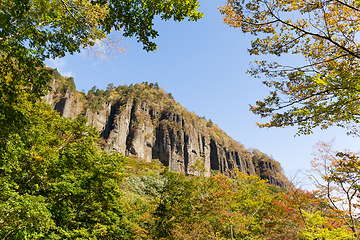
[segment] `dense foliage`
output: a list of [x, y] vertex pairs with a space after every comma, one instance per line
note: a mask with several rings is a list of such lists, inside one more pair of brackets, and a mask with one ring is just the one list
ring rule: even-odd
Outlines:
[[123, 178], [123, 157], [118, 154], [108, 154], [100, 151], [95, 144], [98, 134], [92, 127], [86, 127], [84, 119], [70, 120], [61, 117], [54, 111], [42, 103], [29, 103], [20, 106], [28, 117], [28, 122], [10, 133], [0, 152], [0, 220], [0, 235], [2, 239], [38, 239], [42, 238], [53, 239], [95, 238], [99, 236], [109, 239], [122, 239], [122, 236], [126, 236], [126, 230], [123, 226], [123, 209], [119, 200], [122, 196], [119, 185]]
[[[238, 172], [231, 172], [231, 177], [215, 173], [211, 177], [197, 176], [189, 176], [164, 170], [158, 161], [144, 162], [140, 159], [125, 158], [120, 154], [103, 152], [96, 144], [98, 133], [91, 127], [85, 126], [86, 120], [81, 118], [73, 120], [63, 118], [43, 103], [24, 102], [16, 106], [29, 119], [19, 127], [9, 131], [0, 153], [0, 238], [5, 239], [203, 239], [315, 239], [314, 236], [330, 239], [357, 239], [358, 228], [356, 219], [349, 225], [347, 210], [334, 209], [326, 197], [320, 192], [309, 193], [298, 189], [282, 189], [272, 186], [257, 177]], [[325, 176], [325, 180], [338, 181], [334, 171], [334, 175]], [[262, 153], [251, 149], [253, 156], [262, 157]], [[342, 169], [338, 162], [334, 162], [333, 169]], [[201, 164], [195, 166], [197, 172], [202, 173]]]
[[[286, 63], [276, 62], [269, 62], [263, 59], [255, 62], [256, 66], [247, 72], [256, 77], [265, 76], [263, 83], [271, 89], [269, 95], [263, 100], [257, 101], [255, 106], [251, 106], [251, 111], [267, 119], [266, 123], [257, 123], [261, 127], [272, 127], [299, 126], [298, 134], [311, 134], [313, 128], [318, 127], [325, 129], [332, 125], [345, 126], [350, 123], [359, 124], [359, 44], [358, 39], [359, 27], [359, 1], [344, 0], [324, 1], [319, 0], [309, 1], [248, 0], [250, 1], [227, 0], [225, 6], [220, 8], [221, 13], [225, 15], [224, 22], [233, 27], [239, 28], [245, 33], [249, 33], [255, 36], [248, 51], [252, 55], [264, 55], [285, 56], [289, 54], [300, 55], [294, 65], [289, 65], [289, 59]], [[306, 228], [300, 231], [300, 237], [307, 239], [359, 239], [359, 154], [348, 151], [341, 152], [332, 150], [331, 145], [319, 142], [313, 163], [313, 171], [311, 177], [314, 181], [317, 189], [314, 193], [323, 203], [326, 208], [320, 211], [308, 212], [302, 210], [301, 214], [306, 223]], [[355, 125], [349, 133], [358, 136], [359, 128]], [[351, 232], [342, 227], [328, 227], [334, 224], [338, 226], [345, 225]], [[280, 61], [285, 58], [276, 58]]]
[[345, 223], [328, 204], [326, 200], [319, 195], [294, 188], [286, 190], [271, 186], [257, 177], [233, 171], [233, 178], [220, 174], [215, 174], [210, 177], [196, 176], [189, 176], [160, 169], [156, 163], [147, 163], [140, 160], [127, 159], [125, 172], [127, 177], [121, 186], [125, 194], [123, 199], [132, 233], [133, 239], [319, 239], [358, 239], [353, 233], [350, 226]]
[[[215, 173], [211, 177], [185, 175], [164, 170], [155, 160], [150, 163], [135, 159], [124, 158], [120, 153], [103, 152], [97, 144], [98, 134], [95, 129], [86, 125], [86, 119], [64, 119], [42, 101], [41, 97], [45, 93], [52, 78], [61, 79], [57, 94], [63, 94], [68, 91], [76, 93], [73, 79], [60, 77], [56, 72], [43, 66], [44, 58], [61, 57], [68, 53], [79, 51], [81, 46], [93, 46], [97, 40], [103, 40], [113, 27], [116, 31], [123, 27], [125, 36], [135, 36], [143, 43], [146, 50], [154, 50], [157, 46], [150, 40], [158, 35], [152, 27], [154, 17], [159, 14], [163, 20], [173, 19], [180, 21], [187, 17], [191, 20], [198, 20], [203, 15], [195, 10], [198, 6], [197, 0], [123, 1], [119, 0], [101, 1], [83, 1], [3, 0], [0, 7], [0, 239], [220, 239], [358, 239], [359, 230], [357, 216], [359, 210], [358, 155], [350, 152], [327, 155], [320, 149], [318, 160], [324, 160], [327, 164], [315, 164], [314, 169], [326, 172], [319, 177], [326, 183], [312, 193], [293, 188], [282, 189], [272, 186], [257, 177], [234, 171], [227, 176]], [[199, 117], [176, 104], [172, 96], [160, 89], [158, 84], [145, 84], [115, 87], [111, 85], [104, 91], [93, 87], [87, 95], [81, 94], [89, 109], [99, 110], [103, 103], [112, 101], [145, 100], [160, 109], [170, 106], [171, 112], [187, 116], [187, 121], [204, 126], [212, 137], [222, 139], [225, 147], [240, 147], [213, 123]], [[355, 63], [353, 71], [339, 72], [336, 64], [330, 75], [290, 75], [290, 80], [316, 80], [310, 91], [336, 84], [337, 80], [348, 79], [356, 80], [357, 71]], [[328, 10], [337, 4], [319, 5], [307, 5], [306, 11]], [[257, 150], [245, 150], [248, 157], [271, 159]], [[230, 16], [239, 6], [236, 1], [229, 1], [229, 7], [222, 10]], [[340, 6], [357, 12], [357, 4], [335, 1]], [[302, 2], [291, 3], [289, 11], [304, 6]], [[348, 120], [357, 113], [349, 111], [350, 115], [332, 121]], [[257, 4], [247, 4], [248, 10], [258, 12]], [[348, 31], [350, 35], [355, 32], [347, 27], [330, 30]], [[356, 27], [356, 18], [350, 10], [348, 14]], [[262, 27], [256, 30], [275, 33], [272, 29]], [[348, 54], [356, 59], [357, 55], [348, 48]], [[202, 173], [201, 166], [195, 166], [197, 172]], [[345, 201], [346, 209], [337, 207]], [[338, 11], [335, 16], [341, 16], [344, 11]], [[258, 41], [257, 48], [265, 45]]]
[[[94, 46], [96, 42], [101, 43], [112, 30], [122, 30], [125, 36], [136, 36], [148, 52], [156, 49], [156, 44], [150, 41], [159, 34], [153, 27], [154, 16], [159, 16], [164, 20], [181, 21], [186, 18], [195, 22], [203, 16], [196, 9], [199, 5], [197, 0], [183, 1], [174, 0], [166, 1], [131, 1], [113, 0], [109, 1], [57, 0], [53, 1], [33, 0], [3, 0], [0, 5], [0, 185], [0, 239], [125, 239], [131, 236], [124, 212], [120, 184], [123, 178], [123, 158], [120, 154], [102, 152], [96, 145], [98, 134], [94, 129], [86, 126], [84, 119], [68, 120], [63, 118], [40, 101], [48, 89], [51, 78], [57, 73], [44, 67], [43, 60], [50, 58], [63, 57], [67, 53], [79, 52], [83, 48]], [[73, 79], [64, 78], [65, 87], [59, 89], [60, 93], [68, 90], [75, 91]]]

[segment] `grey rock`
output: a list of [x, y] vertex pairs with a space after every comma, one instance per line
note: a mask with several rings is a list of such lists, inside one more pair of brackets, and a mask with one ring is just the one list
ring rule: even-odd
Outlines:
[[196, 175], [203, 174], [210, 177], [211, 169], [226, 174], [235, 169], [248, 174], [257, 174], [262, 178], [268, 180], [270, 184], [276, 185], [282, 187], [286, 187], [287, 183], [275, 177], [277, 175], [282, 175], [279, 169], [270, 161], [262, 160], [250, 153], [246, 153], [227, 148], [220, 142], [210, 136], [210, 134], [187, 120], [182, 116], [167, 110], [151, 109], [146, 102], [139, 102], [132, 100], [122, 103], [118, 102], [112, 105], [109, 103], [104, 103], [102, 108], [96, 112], [90, 109], [85, 109], [81, 101], [73, 94], [67, 91], [60, 97], [51, 92], [45, 97], [45, 101], [53, 106], [62, 116], [72, 118], [79, 116], [83, 116], [87, 118], [87, 124], [95, 126], [104, 140], [104, 150], [109, 151], [121, 152], [130, 157], [135, 156], [148, 161], [152, 159], [158, 159], [172, 171]]

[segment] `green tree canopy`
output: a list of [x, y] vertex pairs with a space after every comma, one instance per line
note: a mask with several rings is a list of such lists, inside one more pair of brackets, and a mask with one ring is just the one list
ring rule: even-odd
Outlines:
[[190, 0], [186, 1], [176, 0], [158, 0], [154, 1], [146, 0], [128, 1], [130, 0], [112, 0], [108, 1], [100, 0], [89, 1], [83, 0], [57, 0], [53, 1], [39, 0], [19, 0], [15, 1], [7, 0], [3, 0], [0, 9], [1, 18], [0, 21], [0, 50], [6, 52], [24, 49], [24, 48], [29, 50], [28, 54], [41, 59], [48, 58], [63, 57], [67, 52], [72, 53], [79, 51], [81, 46], [85, 47], [93, 45], [96, 40], [100, 40], [104, 38], [113, 30], [123, 30], [124, 36], [131, 37], [135, 37], [144, 44], [144, 49], [148, 51], [152, 51], [156, 49], [156, 44], [150, 40], [158, 36], [158, 32], [153, 29], [153, 21], [156, 16], [160, 16], [162, 20], [168, 20], [172, 18], [176, 21], [181, 21], [187, 18], [192, 21], [196, 21], [202, 17], [202, 14], [196, 10], [199, 5], [198, 0]]
[[121, 202], [122, 195], [119, 186], [123, 179], [123, 165], [124, 159], [121, 154], [109, 154], [99, 150], [96, 144], [98, 134], [95, 128], [86, 126], [86, 119], [70, 120], [59, 116], [59, 114], [43, 103], [30, 103], [21, 105], [23, 113], [27, 115], [29, 123], [15, 131], [11, 131], [0, 149], [0, 239], [125, 239], [128, 232]]

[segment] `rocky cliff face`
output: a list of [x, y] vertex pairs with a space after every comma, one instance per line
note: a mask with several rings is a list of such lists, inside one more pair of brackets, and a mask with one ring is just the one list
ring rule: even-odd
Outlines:
[[194, 113], [190, 113], [161, 89], [147, 84], [138, 84], [134, 86], [113, 88], [106, 91], [92, 89], [87, 96], [67, 90], [60, 93], [56, 90], [57, 86], [53, 82], [53, 92], [44, 98], [63, 116], [74, 118], [78, 116], [85, 116], [90, 124], [96, 127], [100, 133], [103, 142], [102, 147], [108, 151], [121, 152], [130, 157], [135, 156], [145, 160], [158, 159], [172, 171], [181, 172], [185, 174], [199, 174], [199, 170], [209, 177], [211, 171], [217, 171], [225, 173], [235, 169], [250, 174], [255, 174], [275, 185], [286, 188], [288, 181], [282, 173], [279, 163], [257, 150], [247, 150], [239, 143], [233, 140], [210, 121], [197, 117]]

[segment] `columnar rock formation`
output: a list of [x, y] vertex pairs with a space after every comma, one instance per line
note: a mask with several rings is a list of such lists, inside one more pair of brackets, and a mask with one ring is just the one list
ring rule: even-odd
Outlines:
[[[172, 99], [162, 89], [154, 89], [145, 84], [139, 84], [132, 86], [134, 90], [132, 96], [123, 90], [121, 99], [100, 102], [100, 107], [93, 109], [87, 105], [87, 99], [83, 94], [73, 93], [68, 90], [62, 93], [56, 93], [56, 83], [53, 83], [53, 91], [44, 99], [63, 116], [74, 118], [78, 116], [83, 116], [87, 118], [87, 122], [97, 128], [102, 139], [104, 150], [122, 152], [127, 156], [138, 157], [148, 161], [158, 159], [172, 171], [181, 172], [185, 174], [197, 174], [202, 170], [208, 177], [211, 171], [218, 171], [225, 173], [236, 168], [240, 171], [250, 174], [258, 174], [261, 178], [269, 180], [271, 184], [283, 187], [287, 186], [287, 180], [282, 173], [280, 165], [266, 155], [256, 150], [252, 151], [246, 150], [241, 144], [234, 141], [214, 125], [192, 113], [188, 113], [183, 107]], [[148, 99], [152, 95], [147, 95], [147, 98], [141, 97], [146, 91], [151, 92], [157, 92], [161, 100], [157, 105]], [[197, 163], [201, 163], [202, 169], [196, 168]]]

